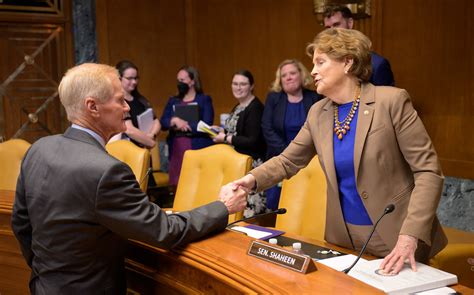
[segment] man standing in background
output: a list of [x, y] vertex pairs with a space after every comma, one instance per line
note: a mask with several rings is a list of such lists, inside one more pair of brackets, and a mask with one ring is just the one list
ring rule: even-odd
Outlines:
[[[323, 14], [324, 20], [323, 18], [325, 28], [339, 28], [352, 29], [354, 21], [353, 16], [351, 11], [348, 7], [340, 5], [331, 5], [326, 8]], [[374, 52], [371, 52], [372, 74], [369, 80], [369, 82], [377, 86], [394, 86], [395, 84], [394, 77], [388, 60]]]

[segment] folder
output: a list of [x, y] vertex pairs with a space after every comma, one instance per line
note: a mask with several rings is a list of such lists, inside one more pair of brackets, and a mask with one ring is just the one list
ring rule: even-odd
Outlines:
[[175, 116], [188, 122], [198, 122], [199, 120], [199, 106], [196, 104], [190, 104], [186, 105], [175, 105]]

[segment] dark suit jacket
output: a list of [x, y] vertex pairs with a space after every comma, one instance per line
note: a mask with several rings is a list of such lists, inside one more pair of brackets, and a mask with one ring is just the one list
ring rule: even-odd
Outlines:
[[[160, 120], [162, 126], [162, 130], [169, 130], [167, 141], [170, 152], [169, 157], [172, 153], [173, 143], [176, 136], [176, 132], [170, 128], [170, 122], [175, 113], [174, 106], [182, 103], [181, 99], [177, 97], [170, 97], [161, 117]], [[209, 125], [213, 125], [214, 115], [214, 111], [211, 97], [205, 94], [197, 93], [194, 101], [199, 105], [199, 119]], [[197, 132], [197, 122], [188, 122], [192, 130], [191, 139], [192, 149], [200, 149], [209, 146], [214, 143], [207, 133]]]
[[223, 230], [227, 224], [228, 212], [224, 204], [220, 201], [177, 215], [167, 215], [156, 205], [149, 202], [147, 196], [141, 191], [133, 173], [127, 165], [108, 155], [102, 146], [89, 134], [77, 129], [69, 128], [64, 135], [49, 136], [38, 140], [27, 153], [23, 161], [17, 187], [12, 217], [12, 227], [28, 264], [32, 269], [30, 288], [33, 294], [125, 294], [126, 286], [124, 266], [124, 254], [127, 238], [139, 240], [158, 247], [169, 248], [184, 244], [217, 230]]
[[[391, 249], [395, 246], [399, 234], [412, 235], [420, 240], [417, 251], [417, 259], [423, 261], [439, 252], [446, 245], [447, 240], [436, 217], [436, 212], [443, 186], [443, 177], [437, 156], [428, 134], [412, 105], [408, 94], [405, 90], [392, 87], [377, 87], [367, 83], [362, 85], [354, 149], [354, 164], [357, 190], [372, 221], [375, 222], [388, 204], [393, 203], [396, 207], [395, 211], [380, 221], [377, 231], [387, 246]], [[338, 185], [334, 163], [333, 144], [334, 109], [332, 101], [326, 98], [312, 106], [304, 125], [296, 137], [280, 156], [273, 158], [251, 171], [257, 180], [258, 190], [263, 190], [286, 178], [294, 175], [308, 164], [315, 154], [319, 155], [319, 160], [327, 179], [327, 206], [325, 238], [328, 242], [347, 247], [353, 247], [346, 228], [340, 204]]]
[[394, 86], [395, 84], [394, 77], [388, 60], [374, 52], [371, 52], [372, 75], [371, 76], [369, 82], [377, 86]]
[[[268, 93], [265, 104], [262, 120], [262, 130], [267, 146], [266, 158], [268, 159], [279, 154], [287, 147], [285, 130], [284, 126], [286, 109], [288, 104], [288, 95], [283, 91], [278, 92], [272, 92]], [[306, 114], [314, 103], [323, 98], [315, 92], [307, 89], [303, 89], [303, 102]]]
[[261, 128], [261, 122], [264, 106], [256, 96], [252, 101], [239, 115], [236, 128], [237, 135], [232, 137], [232, 144], [239, 153], [250, 155], [255, 159], [259, 158], [263, 160], [265, 155], [265, 142]]

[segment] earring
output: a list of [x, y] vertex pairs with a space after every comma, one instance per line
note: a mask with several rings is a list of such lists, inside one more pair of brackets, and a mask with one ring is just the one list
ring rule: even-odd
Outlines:
[[345, 70], [344, 73], [347, 74], [348, 74], [348, 70]]

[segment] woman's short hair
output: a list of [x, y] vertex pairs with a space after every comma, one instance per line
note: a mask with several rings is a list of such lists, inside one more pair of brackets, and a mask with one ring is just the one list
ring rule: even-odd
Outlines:
[[196, 68], [193, 68], [195, 67], [184, 65], [186, 66], [182, 66], [178, 71], [179, 72], [182, 70], [186, 71], [188, 74], [191, 80], [195, 81], [194, 88], [196, 92], [197, 93], [203, 93], [202, 86], [200, 79], [200, 76]]
[[114, 76], [119, 77], [117, 69], [108, 65], [89, 63], [85, 63], [69, 69], [63, 77], [58, 88], [59, 98], [66, 111], [68, 120], [71, 121], [77, 118], [83, 111], [85, 106], [84, 103], [85, 98], [90, 97], [96, 98], [100, 102], [105, 102], [113, 96], [113, 87], [112, 80]]
[[232, 78], [237, 75], [240, 75], [246, 77], [248, 79], [251, 86], [254, 85], [254, 78], [252, 74], [249, 70], [243, 69], [236, 71], [232, 77]]
[[270, 88], [271, 91], [278, 92], [282, 91], [281, 76], [281, 69], [286, 65], [291, 64], [295, 65], [300, 73], [303, 87], [308, 87], [311, 85], [312, 79], [310, 74], [306, 67], [299, 61], [295, 59], [287, 59], [282, 62], [281, 62], [277, 68], [276, 72], [275, 79]]
[[367, 82], [371, 75], [372, 70], [371, 61], [371, 54], [370, 50], [371, 46], [371, 42], [369, 38], [359, 31], [351, 29], [337, 28], [329, 28], [319, 33], [312, 42], [306, 48], [306, 53], [312, 57], [315, 51], [326, 54], [332, 59], [338, 60], [342, 60], [345, 58], [353, 58], [353, 63], [348, 72], [355, 76], [363, 82]]

